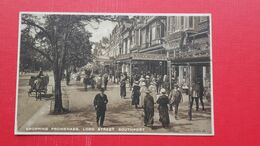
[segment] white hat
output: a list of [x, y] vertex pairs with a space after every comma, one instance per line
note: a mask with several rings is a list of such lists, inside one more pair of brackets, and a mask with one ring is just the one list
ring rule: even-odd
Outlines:
[[163, 88], [159, 91], [163, 94], [167, 93], [165, 92], [167, 91]]
[[140, 82], [142, 83], [139, 85], [144, 86], [147, 84], [145, 82]]

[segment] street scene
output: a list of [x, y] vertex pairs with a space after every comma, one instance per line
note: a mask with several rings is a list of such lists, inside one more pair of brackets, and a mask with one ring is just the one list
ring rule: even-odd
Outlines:
[[113, 15], [37, 13], [20, 13], [21, 20], [20, 25], [19, 63], [16, 114], [16, 134], [113, 134], [162, 135], [214, 135], [213, 113], [211, 45], [211, 34], [210, 15], [146, 15]]

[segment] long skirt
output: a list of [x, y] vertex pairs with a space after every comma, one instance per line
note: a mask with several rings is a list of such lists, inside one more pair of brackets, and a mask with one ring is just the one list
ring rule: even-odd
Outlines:
[[158, 106], [159, 112], [159, 120], [162, 124], [163, 127], [168, 127], [170, 122], [168, 110], [168, 107], [164, 107], [160, 106], [159, 108]]
[[141, 92], [140, 99], [140, 106], [143, 107], [144, 105], [144, 99], [146, 95], [146, 93], [145, 92]]
[[126, 97], [126, 86], [122, 86], [121, 88], [120, 86], [120, 96], [122, 97]]

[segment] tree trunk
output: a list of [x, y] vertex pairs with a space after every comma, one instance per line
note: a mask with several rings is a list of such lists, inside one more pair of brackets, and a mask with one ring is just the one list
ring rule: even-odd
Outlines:
[[[60, 46], [58, 48], [58, 44], [55, 44], [55, 54], [53, 68], [54, 75], [55, 87], [55, 98], [54, 113], [59, 114], [68, 112], [68, 110], [63, 108], [62, 102], [62, 98], [61, 83], [62, 78], [64, 71], [64, 65], [66, 53], [65, 42], [65, 34], [63, 34], [62, 39], [60, 42]], [[60, 51], [57, 50], [61, 49], [60, 50]]]
[[55, 92], [54, 94], [55, 98], [54, 113], [61, 113], [63, 112], [62, 99], [61, 84], [61, 77], [59, 76], [59, 72], [57, 70], [59, 69], [55, 69], [53, 73], [54, 73], [54, 81], [55, 85], [54, 92]]

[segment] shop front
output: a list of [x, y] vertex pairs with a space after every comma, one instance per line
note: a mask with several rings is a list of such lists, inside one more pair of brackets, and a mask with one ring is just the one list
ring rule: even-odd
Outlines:
[[160, 74], [162, 75], [167, 74], [167, 66], [166, 55], [156, 54], [137, 53], [133, 53], [131, 54], [123, 55], [117, 58], [117, 62], [118, 68], [122, 73], [125, 72], [130, 75], [135, 74], [155, 74]]

